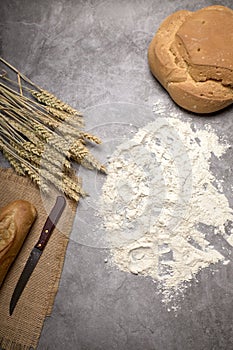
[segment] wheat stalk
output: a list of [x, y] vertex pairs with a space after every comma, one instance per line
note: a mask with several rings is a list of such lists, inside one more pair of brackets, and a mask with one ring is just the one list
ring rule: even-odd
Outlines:
[[[72, 163], [74, 161], [90, 169], [96, 169], [103, 172], [107, 172], [104, 166], [100, 164], [90, 152], [87, 146], [86, 140], [100, 145], [101, 141], [98, 137], [82, 130], [84, 126], [84, 121], [81, 113], [49, 92], [41, 88], [35, 84], [6, 61], [0, 58], [0, 61], [16, 73], [17, 82], [9, 79], [5, 70], [0, 77], [5, 83], [0, 82], [0, 149], [11, 165], [17, 173], [24, 176], [27, 175], [44, 192], [48, 193], [52, 185], [62, 192], [68, 197], [76, 201], [82, 196], [86, 195], [82, 188], [81, 180], [73, 174]], [[17, 87], [19, 91], [12, 88], [12, 85]]]

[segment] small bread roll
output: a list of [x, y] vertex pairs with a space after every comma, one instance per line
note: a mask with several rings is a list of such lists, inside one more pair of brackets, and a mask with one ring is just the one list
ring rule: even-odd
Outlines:
[[161, 25], [149, 46], [148, 53], [148, 59], [150, 70], [168, 92], [174, 101], [183, 108], [196, 113], [209, 113], [218, 111], [230, 105], [233, 101], [233, 10], [223, 6], [210, 6], [194, 12], [183, 10], [174, 13], [165, 19]]
[[29, 231], [37, 215], [36, 209], [30, 202], [22, 200], [17, 200], [10, 203], [6, 206], [0, 209], [0, 287], [11, 265], [15, 259], [23, 243], [25, 238]]

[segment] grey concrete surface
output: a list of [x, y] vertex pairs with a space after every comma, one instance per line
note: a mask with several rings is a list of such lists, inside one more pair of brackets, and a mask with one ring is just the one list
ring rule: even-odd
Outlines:
[[[228, 142], [233, 143], [232, 107], [210, 117], [198, 117], [179, 109], [169, 98], [167, 94], [150, 74], [147, 62], [147, 48], [161, 21], [172, 12], [181, 9], [195, 10], [208, 5], [221, 4], [233, 8], [232, 1], [153, 0], [107, 0], [103, 1], [91, 0], [1, 0], [0, 8], [1, 44], [1, 55], [34, 81], [84, 112], [88, 128], [94, 128], [103, 123], [113, 122], [107, 108], [100, 119], [95, 119], [95, 113], [98, 109], [97, 105], [111, 105], [117, 103], [138, 105], [138, 109], [142, 108], [143, 112], [138, 114], [137, 122], [143, 124], [150, 120], [153, 103], [160, 99], [166, 104], [168, 113], [172, 110], [180, 111], [182, 118], [192, 117], [200, 126], [207, 122], [215, 128], [220, 136], [227, 136]], [[180, 301], [181, 306], [176, 313], [167, 311], [158, 293], [158, 285], [149, 278], [129, 274], [121, 271], [105, 262], [110, 253], [108, 248], [97, 246], [93, 242], [82, 240], [86, 229], [79, 218], [85, 218], [85, 203], [81, 201], [67, 251], [63, 272], [51, 317], [46, 318], [37, 350], [197, 350], [233, 350], [233, 319], [232, 312], [233, 262], [231, 256], [232, 251], [228, 245], [225, 251], [231, 262], [227, 265], [218, 265], [201, 271], [186, 291]], [[213, 160], [212, 170], [219, 178], [224, 179], [224, 192], [233, 208], [232, 189], [232, 149], [230, 149], [219, 162]], [[110, 136], [104, 127], [102, 131], [103, 141]], [[220, 250], [225, 243], [216, 239], [215, 243]], [[100, 177], [95, 176], [96, 184], [104, 180]], [[0, 164], [8, 166], [2, 156]], [[129, 114], [124, 118], [129, 124]], [[101, 158], [101, 151], [97, 150], [98, 154]]]

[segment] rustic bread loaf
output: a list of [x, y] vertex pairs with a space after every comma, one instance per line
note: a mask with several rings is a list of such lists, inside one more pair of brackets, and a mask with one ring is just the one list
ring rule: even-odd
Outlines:
[[28, 232], [36, 217], [37, 213], [35, 208], [30, 202], [22, 200], [17, 200], [10, 203], [6, 206], [0, 209], [0, 287], [6, 275], [8, 270], [13, 262], [19, 251]]
[[152, 73], [165, 88], [176, 103], [187, 110], [198, 113], [209, 113], [217, 111], [229, 105], [233, 102], [233, 10], [223, 6], [208, 6], [203, 9], [193, 12], [182, 10], [172, 14], [164, 20], [149, 46], [148, 53], [148, 61]]

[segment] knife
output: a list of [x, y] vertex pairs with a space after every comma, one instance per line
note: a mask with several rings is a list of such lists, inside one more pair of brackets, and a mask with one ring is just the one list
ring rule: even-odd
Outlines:
[[32, 250], [18, 281], [12, 296], [10, 304], [10, 308], [9, 312], [11, 316], [12, 315], [16, 305], [30, 277], [37, 264], [46, 245], [60, 217], [66, 205], [66, 199], [62, 196], [57, 196], [56, 202], [49, 215], [42, 230], [41, 234], [38, 241]]

